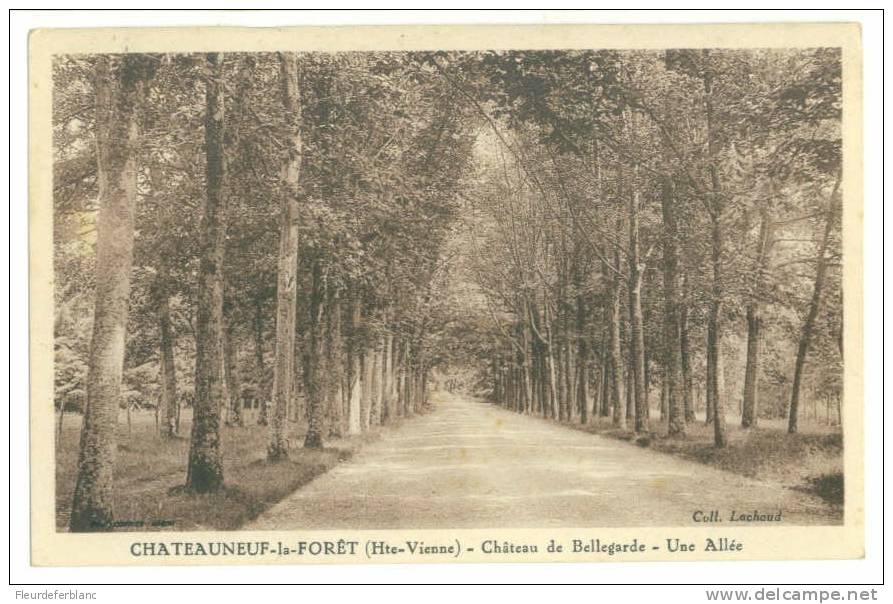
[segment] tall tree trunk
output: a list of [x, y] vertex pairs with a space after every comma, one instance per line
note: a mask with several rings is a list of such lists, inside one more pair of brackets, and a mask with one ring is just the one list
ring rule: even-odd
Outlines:
[[403, 345], [403, 360], [400, 371], [402, 376], [400, 381], [403, 391], [401, 398], [403, 405], [403, 417], [409, 417], [413, 413], [412, 396], [412, 375], [410, 342], [404, 340]]
[[[534, 411], [534, 396], [533, 369], [532, 365], [533, 355], [531, 345], [530, 329], [526, 319], [520, 321], [521, 342], [523, 349], [520, 354], [522, 365], [521, 369], [522, 375], [524, 394], [523, 412], [528, 414]], [[522, 311], [521, 316], [525, 316]]]
[[[714, 370], [714, 361], [711, 360], [709, 346], [706, 355], [705, 396], [705, 423], [708, 425], [712, 425], [714, 421], [714, 408], [713, 391], [710, 385], [712, 383]], [[710, 334], [708, 330], [708, 340]]]
[[[709, 172], [711, 187], [709, 207], [711, 234], [712, 292], [708, 320], [707, 363], [708, 367], [708, 406], [712, 407], [715, 446], [719, 448], [726, 446], [727, 441], [725, 431], [725, 410], [722, 368], [722, 313], [724, 293], [722, 256], [724, 243], [722, 224], [724, 204], [721, 192], [717, 164], [720, 151], [713, 122], [713, 74], [709, 66], [705, 69], [703, 78], [705, 97]], [[709, 62], [710, 58], [708, 49], [703, 49], [704, 61]]]
[[582, 278], [578, 274], [575, 285], [576, 293], [576, 322], [577, 356], [576, 363], [577, 367], [576, 376], [576, 405], [580, 415], [580, 423], [586, 425], [589, 421], [589, 396], [588, 392], [589, 378], [588, 370], [589, 360], [588, 338], [586, 336], [586, 327], [588, 310], [582, 286]]
[[722, 300], [723, 293], [721, 277], [722, 266], [721, 255], [722, 237], [719, 223], [717, 219], [713, 225], [712, 234], [713, 279], [714, 283], [708, 318], [707, 362], [708, 368], [708, 404], [711, 408], [714, 427], [714, 439], [716, 447], [722, 447], [726, 446], [725, 423], [725, 407], [723, 398], [724, 390], [722, 386], [722, 334], [721, 330]]
[[372, 371], [373, 367], [372, 352], [369, 348], [364, 348], [360, 356], [361, 371], [360, 378], [360, 407], [361, 411], [360, 416], [361, 431], [368, 431], [371, 421], [372, 393]]
[[381, 411], [381, 423], [385, 424], [389, 422], [392, 415], [391, 384], [390, 384], [392, 369], [392, 343], [393, 337], [390, 333], [382, 337], [382, 352], [381, 375], [380, 381], [381, 387], [380, 401]]
[[111, 530], [113, 521], [113, 472], [116, 443], [116, 432], [123, 367], [132, 263], [136, 198], [136, 160], [134, 153], [139, 140], [138, 106], [147, 74], [139, 57], [99, 55], [96, 60], [95, 83], [97, 178], [99, 193], [99, 212], [97, 223], [94, 317], [87, 378], [87, 400], [80, 442], [77, 476], [69, 527], [74, 532]]
[[298, 233], [298, 193], [302, 158], [301, 103], [298, 79], [297, 59], [294, 53], [280, 52], [278, 56], [281, 101], [287, 129], [287, 142], [283, 156], [280, 176], [282, 188], [277, 284], [276, 336], [272, 401], [273, 411], [267, 455], [269, 461], [277, 461], [288, 457], [288, 445], [285, 434], [289, 401], [293, 394], [297, 300]]
[[574, 363], [571, 338], [565, 332], [565, 341], [563, 349], [563, 360], [562, 364], [564, 383], [563, 389], [565, 394], [565, 421], [571, 421], [574, 419], [574, 408], [575, 394], [574, 387], [575, 383], [574, 374]]
[[241, 399], [241, 383], [239, 377], [238, 354], [238, 348], [235, 342], [235, 323], [229, 320], [226, 327], [223, 346], [225, 362], [225, 377], [227, 385], [229, 410], [228, 424], [238, 426], [243, 426]]
[[[558, 418], [561, 423], [567, 420], [567, 398], [565, 360], [565, 344], [561, 342], [557, 344], [557, 353], [554, 358], [556, 377], [556, 386], [558, 406]], [[559, 333], [556, 338], [561, 338], [563, 334], [560, 334], [561, 322], [558, 325]]]
[[544, 328], [546, 331], [546, 340], [545, 345], [549, 384], [550, 417], [553, 419], [559, 419], [559, 406], [560, 402], [558, 396], [557, 380], [554, 355], [554, 340], [552, 334], [552, 323], [547, 303], [544, 308], [543, 319]]
[[[625, 381], [625, 416], [629, 427], [634, 429], [635, 421], [635, 403], [634, 390], [635, 390], [633, 374], [631, 363], [620, 364], [624, 369], [622, 377]], [[631, 347], [631, 331], [630, 327], [631, 321], [628, 305], [627, 303], [626, 314], [626, 322], [622, 324], [626, 329], [622, 332], [628, 351]]]
[[358, 335], [360, 322], [360, 305], [356, 294], [350, 296], [350, 335], [348, 341], [347, 365], [349, 386], [348, 390], [347, 425], [349, 434], [359, 434], [362, 430], [361, 414], [362, 410], [362, 354]]
[[376, 346], [371, 349], [372, 361], [371, 374], [369, 382], [370, 392], [370, 425], [380, 425], [381, 421], [381, 399], [380, 395], [381, 389], [381, 384], [380, 382], [382, 359], [381, 360], [382, 351]]
[[746, 311], [747, 333], [746, 356], [741, 424], [743, 428], [755, 427], [757, 423], [758, 389], [758, 375], [760, 364], [761, 327], [762, 321], [760, 310], [757, 304], [753, 303], [747, 306]]
[[828, 261], [827, 254], [833, 232], [839, 218], [840, 206], [837, 200], [841, 178], [839, 174], [837, 180], [832, 191], [826, 215], [825, 227], [821, 243], [818, 251], [816, 271], [813, 293], [808, 311], [802, 327], [796, 360], [789, 413], [788, 433], [796, 433], [798, 429], [799, 397], [803, 373], [816, 320], [820, 308], [822, 292], [828, 267]]
[[255, 400], [258, 406], [257, 425], [268, 425], [268, 417], [266, 401], [265, 382], [266, 371], [264, 360], [264, 347], [263, 343], [264, 321], [262, 304], [260, 300], [256, 298], [254, 306], [253, 328], [256, 383]]
[[526, 381], [525, 388], [527, 388], [527, 409], [528, 413], [535, 414], [540, 413], [539, 378], [539, 372], [536, 341], [535, 337], [530, 333], [529, 326], [525, 319], [525, 326], [526, 352], [525, 356], [526, 368]]
[[64, 399], [60, 401], [59, 412], [59, 417], [57, 429], [56, 442], [57, 447], [62, 447], [62, 439], [64, 419], [65, 414], [66, 400]]
[[635, 407], [635, 432], [648, 432], [648, 403], [645, 378], [645, 350], [643, 320], [641, 300], [641, 292], [644, 267], [640, 264], [639, 249], [639, 224], [638, 211], [639, 201], [638, 164], [634, 164], [633, 189], [628, 202], [629, 232], [629, 295], [631, 327], [630, 365], [632, 370]]
[[[632, 407], [624, 408], [624, 399], [623, 386], [624, 372], [622, 362], [621, 333], [621, 309], [620, 296], [621, 278], [618, 272], [614, 277], [611, 288], [611, 305], [609, 313], [609, 332], [610, 344], [608, 353], [610, 380], [610, 397], [613, 410], [613, 425], [622, 428], [626, 428], [626, 420]], [[619, 251], [615, 251], [615, 266], [619, 268], [620, 264]], [[630, 396], [626, 396], [627, 402]]]
[[[695, 414], [693, 396], [693, 379], [690, 352], [690, 345], [688, 327], [688, 308], [686, 304], [681, 304], [679, 312], [679, 336], [683, 405], [686, 422], [695, 422]], [[683, 276], [683, 290], [686, 286], [686, 280]]]
[[642, 346], [644, 361], [644, 395], [645, 401], [644, 406], [646, 419], [650, 421], [651, 415], [651, 409], [650, 398], [652, 382], [652, 369], [653, 365], [652, 358], [652, 349], [650, 341], [645, 332], [644, 325], [652, 323], [647, 311], [643, 311], [643, 342]]
[[762, 334], [762, 309], [758, 297], [764, 285], [773, 239], [772, 217], [766, 203], [760, 210], [761, 219], [756, 263], [754, 269], [755, 275], [753, 299], [746, 307], [747, 335], [747, 347], [741, 422], [742, 427], [747, 428], [755, 426], [758, 420], [758, 384], [760, 365], [760, 353]]
[[394, 343], [394, 384], [395, 390], [394, 397], [396, 414], [401, 417], [405, 417], [405, 391], [404, 387], [405, 371], [405, 342], [402, 337], [396, 337]]
[[610, 327], [608, 317], [608, 308], [603, 309], [604, 315], [604, 331], [600, 347], [600, 353], [598, 357], [597, 369], [595, 373], [594, 385], [596, 386], [593, 398], [593, 416], [595, 416], [595, 409], [601, 409], [600, 416], [604, 413], [606, 407], [609, 418], [613, 413], [610, 391], [611, 387], [610, 380], [611, 373], [610, 364]]
[[340, 296], [338, 292], [333, 292], [328, 303], [329, 310], [326, 314], [325, 363], [327, 377], [326, 382], [326, 406], [329, 419], [329, 436], [339, 438], [343, 437], [347, 429], [342, 389], [343, 367], [342, 355], [341, 314]]
[[680, 329], [678, 315], [679, 304], [677, 283], [678, 257], [678, 229], [675, 210], [675, 198], [672, 181], [667, 177], [663, 183], [662, 199], [663, 231], [665, 328], [663, 384], [662, 388], [665, 393], [665, 403], [668, 413], [668, 433], [672, 436], [684, 436], [686, 420], [682, 401], [679, 395], [679, 364], [680, 346], [679, 337]]
[[175, 359], [174, 354], [174, 338], [170, 315], [169, 297], [163, 283], [159, 283], [157, 291], [157, 317], [159, 329], [161, 394], [161, 435], [170, 438], [177, 435], [177, 419], [179, 400], [177, 396]]
[[305, 389], [307, 400], [307, 413], [308, 425], [304, 443], [304, 448], [317, 449], [323, 447], [323, 432], [325, 421], [325, 389], [320, 369], [324, 354], [323, 345], [324, 314], [325, 299], [327, 288], [325, 284], [319, 258], [313, 261], [311, 294], [309, 302], [310, 329], [308, 349], [305, 359], [306, 364], [304, 373]]
[[225, 387], [221, 347], [223, 323], [223, 269], [225, 249], [227, 198], [224, 115], [223, 56], [217, 53], [209, 53], [207, 57], [209, 73], [206, 84], [205, 147], [207, 160], [206, 167], [206, 180], [207, 192], [201, 229], [202, 243], [196, 316], [196, 351], [195, 398], [186, 486], [199, 493], [215, 491], [223, 484], [223, 463], [220, 447], [220, 410]]
[[399, 386], [398, 382], [399, 348], [400, 343], [398, 337], [390, 336], [391, 345], [390, 364], [390, 370], [388, 379], [389, 387], [389, 392], [388, 396], [392, 413], [392, 415], [397, 416], [401, 414], [399, 403]]
[[[593, 409], [599, 409], [599, 416], [607, 418], [612, 417], [613, 413], [612, 399], [610, 393], [611, 385], [609, 381], [605, 382], [604, 376], [605, 372], [610, 378], [610, 332], [611, 326], [609, 320], [604, 327], [601, 339], [601, 360], [602, 372], [599, 376], [601, 387], [601, 394]], [[609, 319], [611, 314], [608, 314]]]

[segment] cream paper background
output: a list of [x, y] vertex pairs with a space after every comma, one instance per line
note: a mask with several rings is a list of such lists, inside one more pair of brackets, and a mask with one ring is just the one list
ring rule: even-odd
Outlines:
[[[126, 28], [34, 30], [30, 36], [29, 106], [30, 112], [29, 182], [31, 391], [31, 532], [33, 565], [148, 565], [183, 564], [447, 562], [446, 556], [415, 556], [404, 554], [366, 558], [363, 551], [367, 539], [380, 539], [396, 545], [408, 539], [442, 546], [460, 541], [462, 548], [475, 547], [454, 560], [465, 562], [539, 562], [560, 561], [837, 559], [863, 557], [864, 531], [862, 244], [862, 62], [859, 24], [763, 24], [636, 25], [350, 26], [276, 28]], [[174, 532], [81, 534], [56, 533], [54, 516], [53, 328], [51, 74], [53, 54], [120, 52], [203, 52], [324, 51], [620, 48], [624, 49], [711, 48], [791, 48], [796, 47], [842, 47], [843, 89], [843, 157], [844, 419], [845, 512], [843, 526], [706, 528], [702, 527], [648, 527], [560, 529], [494, 529], [367, 531]], [[356, 556], [222, 557], [201, 556], [133, 557], [129, 549], [134, 542], [185, 542], [280, 541], [293, 547], [298, 541], [353, 539], [361, 543]], [[596, 539], [606, 542], [639, 540], [650, 547], [643, 554], [569, 554], [570, 539]], [[539, 545], [539, 553], [531, 555], [485, 555], [479, 548], [484, 539]], [[702, 548], [706, 537], [735, 539], [745, 544], [742, 552], [707, 553]], [[669, 554], [663, 546], [670, 537], [697, 544], [697, 551]], [[548, 553], [545, 548], [551, 539], [566, 546], [563, 553]]]

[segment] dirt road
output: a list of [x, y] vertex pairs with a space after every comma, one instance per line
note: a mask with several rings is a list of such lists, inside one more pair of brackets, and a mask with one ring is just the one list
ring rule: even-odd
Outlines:
[[771, 484], [767, 484], [622, 442], [582, 432], [455, 395], [436, 394], [434, 412], [411, 419], [336, 468], [275, 505], [246, 529], [328, 529], [544, 527], [660, 526], [699, 526], [693, 519], [696, 512], [707, 518], [716, 509], [722, 525], [739, 526], [730, 521], [731, 514], [782, 513], [781, 524], [839, 524], [840, 513], [815, 497]]

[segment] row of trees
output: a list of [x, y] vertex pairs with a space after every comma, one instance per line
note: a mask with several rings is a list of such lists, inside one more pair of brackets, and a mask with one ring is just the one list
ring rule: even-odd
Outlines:
[[725, 445], [725, 418], [730, 400], [740, 400], [742, 426], [754, 426], [761, 415], [787, 415], [790, 432], [797, 431], [801, 392], [840, 399], [842, 355], [840, 264], [840, 56], [833, 48], [808, 50], [546, 51], [427, 53], [364, 53], [138, 54], [58, 57], [54, 65], [54, 136], [56, 405], [85, 410], [71, 530], [94, 530], [111, 527], [115, 433], [120, 405], [133, 398], [156, 403], [164, 437], [177, 437], [182, 400], [193, 406], [186, 487], [200, 493], [222, 486], [221, 424], [243, 425], [246, 401], [261, 401], [257, 421], [269, 427], [266, 458], [272, 463], [288, 456], [288, 421], [306, 422], [306, 448], [420, 409], [438, 366], [452, 388], [478, 366], [494, 400], [519, 411], [584, 422], [599, 414], [641, 433], [652, 429], [650, 394], [659, 381], [661, 415], [672, 435], [683, 435], [702, 399], [719, 447]]
[[592, 415], [611, 416], [614, 424], [643, 433], [652, 430], [650, 392], [660, 382], [660, 416], [670, 435], [683, 436], [704, 392], [706, 420], [713, 425], [716, 447], [726, 445], [726, 414], [731, 401], [739, 401], [742, 427], [755, 427], [760, 415], [787, 415], [789, 432], [797, 432], [804, 385], [817, 398], [840, 399], [842, 367], [840, 258], [841, 232], [841, 81], [839, 52], [831, 48], [800, 51], [677, 50], [657, 52], [494, 52], [481, 59], [486, 80], [466, 82], [465, 90], [489, 125], [492, 153], [478, 188], [474, 216], [467, 222], [474, 254], [469, 271], [485, 295], [493, 324], [491, 339], [480, 352], [494, 400], [505, 406], [562, 420], [590, 421]]
[[445, 266], [441, 254], [457, 212], [456, 196], [472, 153], [473, 135], [432, 55], [398, 54], [210, 54], [204, 55], [139, 54], [59, 57], [54, 66], [56, 341], [56, 397], [60, 409], [86, 402], [70, 527], [74, 532], [112, 527], [113, 467], [119, 406], [132, 394], [157, 401], [163, 435], [176, 438], [184, 390], [193, 408], [185, 487], [196, 492], [214, 492], [225, 480], [220, 439], [222, 424], [243, 425], [245, 400], [260, 400], [258, 422], [269, 426], [268, 461], [288, 457], [288, 420], [305, 421], [304, 447], [319, 448], [326, 441], [413, 413], [425, 404], [431, 371], [438, 358]]

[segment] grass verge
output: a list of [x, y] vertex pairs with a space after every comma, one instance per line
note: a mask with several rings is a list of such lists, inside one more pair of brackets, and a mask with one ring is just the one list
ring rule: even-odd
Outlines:
[[[126, 422], [119, 424], [117, 457], [115, 463], [115, 490], [113, 502], [118, 530], [231, 530], [239, 528], [288, 495], [351, 456], [364, 444], [376, 439], [382, 428], [375, 428], [365, 434], [329, 441], [323, 450], [306, 450], [301, 447], [305, 425], [289, 422], [289, 459], [275, 463], [267, 462], [265, 456], [269, 428], [248, 421], [244, 427], [224, 427], [222, 433], [225, 485], [220, 491], [210, 494], [193, 494], [181, 488], [185, 480], [189, 441], [187, 437], [165, 439], [156, 434], [153, 414], [135, 414], [132, 429], [128, 430]], [[66, 417], [60, 442], [56, 449], [56, 509], [57, 529], [66, 531], [69, 519], [71, 499], [75, 484], [80, 425], [80, 417]], [[189, 434], [190, 425], [187, 417], [181, 427], [181, 434]]]
[[640, 446], [701, 463], [726, 471], [765, 481], [778, 483], [786, 487], [817, 495], [829, 503], [843, 505], [843, 448], [842, 435], [838, 429], [823, 425], [806, 423], [800, 433], [788, 434], [782, 420], [761, 420], [758, 427], [743, 430], [730, 416], [727, 425], [728, 445], [720, 450], [713, 445], [713, 427], [702, 420], [688, 424], [684, 438], [669, 438], [666, 425], [654, 416], [651, 421], [652, 433], [638, 437], [631, 432], [613, 427], [610, 418], [596, 417], [589, 425], [569, 424], [577, 429], [610, 437], [633, 442]]

